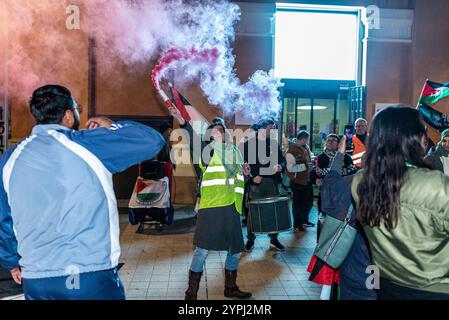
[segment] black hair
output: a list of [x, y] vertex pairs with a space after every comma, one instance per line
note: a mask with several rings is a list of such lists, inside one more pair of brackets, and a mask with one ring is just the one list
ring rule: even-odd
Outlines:
[[216, 123], [211, 123], [207, 128], [207, 130], [210, 130], [218, 126], [220, 126], [224, 129], [222, 130], [226, 130], [225, 126], [223, 124], [219, 122], [214, 122]]
[[46, 85], [35, 90], [29, 102], [30, 111], [38, 124], [60, 124], [67, 110], [73, 110], [76, 106], [70, 91], [66, 88], [58, 85]]
[[309, 131], [308, 133], [306, 130], [302, 130], [298, 133], [297, 138], [297, 140], [300, 140], [306, 137], [310, 137]]
[[226, 127], [224, 119], [220, 117], [214, 117], [211, 122], [211, 124], [220, 124], [225, 130], [226, 128]]
[[260, 128], [259, 124], [255, 123], [256, 124], [252, 124], [250, 127], [250, 129], [257, 132]]
[[162, 124], [159, 129], [159, 131], [161, 134], [168, 130], [168, 129], [172, 129], [172, 125], [166, 122], [162, 123]]
[[212, 142], [213, 139], [212, 134], [212, 129], [213, 129], [218, 126], [222, 127], [225, 134], [226, 136], [227, 131], [225, 126], [221, 123], [217, 121], [218, 122], [212, 123], [208, 126], [204, 135], [204, 141], [208, 143]]
[[396, 105], [380, 112], [375, 116], [370, 129], [363, 166], [364, 170], [361, 180], [356, 190], [361, 201], [357, 210], [359, 220], [362, 224], [372, 227], [380, 226], [382, 221], [389, 230], [396, 227], [399, 215], [399, 201], [400, 191], [405, 180], [405, 176], [408, 166], [426, 167], [424, 162], [425, 150], [422, 145], [422, 140], [426, 135], [425, 125], [418, 110], [404, 105]]
[[263, 119], [259, 120], [257, 124], [259, 128], [266, 128], [270, 125], [275, 125], [275, 123], [274, 119], [270, 117], [265, 117], [267, 118], [261, 118]]

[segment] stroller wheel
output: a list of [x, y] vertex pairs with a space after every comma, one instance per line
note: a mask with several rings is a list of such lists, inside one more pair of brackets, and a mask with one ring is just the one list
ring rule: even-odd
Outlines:
[[157, 228], [157, 230], [159, 233], [163, 231], [163, 225], [161, 224], [159, 224]]

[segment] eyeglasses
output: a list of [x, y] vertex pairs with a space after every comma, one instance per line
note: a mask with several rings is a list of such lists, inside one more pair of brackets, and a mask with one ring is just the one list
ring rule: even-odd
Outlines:
[[361, 125], [356, 125], [355, 128], [367, 127], [367, 125], [363, 124]]

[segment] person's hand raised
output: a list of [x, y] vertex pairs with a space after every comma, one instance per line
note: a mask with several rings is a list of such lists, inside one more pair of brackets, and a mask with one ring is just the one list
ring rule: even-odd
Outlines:
[[185, 120], [182, 116], [179, 111], [176, 107], [168, 107], [168, 109], [171, 115], [178, 121], [181, 126], [185, 124], [186, 121]]
[[345, 154], [346, 152], [346, 136], [343, 136], [340, 141], [339, 145], [338, 146], [338, 152], [342, 154]]
[[94, 129], [100, 127], [109, 128], [112, 126], [113, 122], [112, 120], [108, 118], [103, 116], [98, 116], [100, 117], [95, 117], [91, 118], [87, 121], [85, 126], [86, 126], [87, 129]]

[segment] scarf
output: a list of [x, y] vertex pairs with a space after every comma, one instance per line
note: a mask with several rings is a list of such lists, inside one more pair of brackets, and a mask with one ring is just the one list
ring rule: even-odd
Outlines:
[[336, 153], [336, 151], [331, 151], [327, 149], [325, 149], [324, 152], [329, 158], [329, 159], [333, 159], [335, 157]]
[[[234, 185], [238, 184], [236, 178], [238, 174], [242, 174], [243, 163], [243, 159], [239, 149], [231, 143], [224, 143], [212, 141], [211, 146], [214, 152], [214, 155], [217, 155], [220, 159], [226, 171], [226, 184], [230, 187], [229, 179], [234, 179]], [[232, 193], [232, 189], [230, 188], [230, 189]]]

